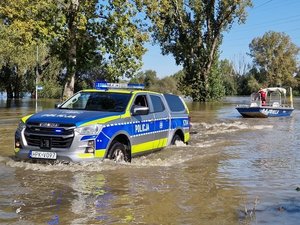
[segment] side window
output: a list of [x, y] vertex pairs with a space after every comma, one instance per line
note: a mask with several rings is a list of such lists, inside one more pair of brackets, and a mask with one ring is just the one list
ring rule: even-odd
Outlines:
[[178, 96], [170, 94], [164, 94], [165, 97], [169, 107], [172, 112], [180, 112], [185, 111], [185, 106], [184, 106], [182, 101]]
[[153, 106], [154, 110], [154, 112], [161, 112], [165, 110], [165, 107], [160, 97], [159, 96], [151, 95], [150, 96]]
[[144, 106], [148, 107], [148, 105], [146, 95], [140, 95], [138, 96], [137, 96], [134, 102], [134, 105], [140, 106]]

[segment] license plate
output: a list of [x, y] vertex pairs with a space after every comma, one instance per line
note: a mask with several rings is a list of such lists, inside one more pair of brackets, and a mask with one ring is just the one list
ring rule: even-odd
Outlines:
[[57, 157], [57, 156], [56, 152], [49, 152], [35, 151], [31, 151], [30, 156], [32, 158], [47, 159], [56, 159]]

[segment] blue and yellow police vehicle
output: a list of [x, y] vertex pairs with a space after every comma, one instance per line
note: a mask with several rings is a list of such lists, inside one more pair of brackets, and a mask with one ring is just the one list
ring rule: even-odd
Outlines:
[[179, 96], [171, 94], [163, 94], [149, 91], [145, 91], [141, 85], [131, 84], [123, 84], [100, 82], [95, 82], [95, 89], [82, 90], [75, 94], [70, 98], [54, 109], [40, 112], [22, 118], [15, 133], [15, 156], [19, 159], [27, 159], [50, 160], [79, 162], [100, 159], [111, 159], [117, 161], [125, 161], [130, 162], [133, 156], [161, 149], [178, 141], [188, 142], [190, 137], [189, 129], [190, 125], [189, 111], [185, 103]]

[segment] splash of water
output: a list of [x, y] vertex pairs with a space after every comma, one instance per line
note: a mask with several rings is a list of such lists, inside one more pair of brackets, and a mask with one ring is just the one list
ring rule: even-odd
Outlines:
[[5, 157], [1, 157], [0, 155], [0, 163], [3, 162], [7, 161], [6, 160], [6, 158]]
[[75, 172], [79, 171], [90, 172], [97, 171], [116, 170], [126, 168], [132, 168], [163, 167], [171, 167], [180, 164], [182, 164], [190, 160], [201, 157], [205, 157], [206, 153], [200, 153], [201, 149], [211, 148], [225, 141], [221, 139], [213, 139], [209, 138], [209, 140], [199, 139], [199, 136], [219, 134], [239, 131], [249, 129], [257, 129], [257, 130], [269, 128], [271, 129], [274, 126], [269, 126], [261, 125], [251, 126], [246, 123], [235, 121], [236, 122], [220, 123], [215, 123], [211, 124], [205, 123], [193, 123], [192, 126], [193, 126], [191, 134], [191, 143], [188, 145], [180, 141], [176, 142], [174, 146], [171, 146], [159, 152], [140, 157], [133, 158], [132, 163], [116, 163], [110, 160], [101, 160], [93, 162], [73, 163], [66, 164], [64, 163], [35, 163], [20, 161], [16, 161], [10, 158], [0, 157], [0, 162], [5, 162], [6, 165], [16, 168], [21, 168], [25, 170], [44, 171], [42, 172], [53, 171], [64, 171]]
[[209, 135], [214, 134], [218, 134], [235, 132], [243, 130], [256, 130], [267, 129], [271, 129], [274, 127], [271, 125], [250, 125], [246, 123], [238, 121], [233, 121], [235, 122], [231, 122], [225, 123], [226, 122], [209, 124], [204, 122], [202, 123], [192, 123], [192, 133], [198, 134], [200, 130], [203, 134]]

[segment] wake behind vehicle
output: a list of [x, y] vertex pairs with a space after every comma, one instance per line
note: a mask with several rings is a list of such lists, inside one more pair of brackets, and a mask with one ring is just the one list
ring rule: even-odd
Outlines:
[[146, 153], [156, 150], [161, 149], [178, 141], [188, 142], [190, 136], [189, 132], [190, 124], [188, 108], [180, 97], [172, 94], [162, 94], [154, 92], [138, 90], [144, 88], [139, 85], [98, 82], [95, 85], [95, 89], [84, 90], [77, 93], [55, 109], [40, 112], [22, 118], [15, 134], [15, 156], [20, 159], [56, 160], [61, 161], [72, 161], [76, 162], [107, 158], [117, 161], [131, 161], [132, 156]]
[[258, 93], [254, 93], [250, 95], [251, 100], [249, 105], [238, 105], [236, 108], [240, 114], [244, 117], [259, 117], [263, 118], [270, 117], [281, 117], [290, 116], [294, 110], [293, 103], [292, 91], [291, 87], [289, 91], [290, 97], [288, 102], [287, 95], [287, 91], [285, 88], [277, 87], [271, 87], [269, 88], [261, 89]]

